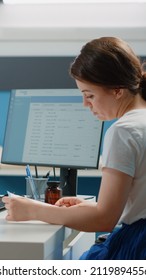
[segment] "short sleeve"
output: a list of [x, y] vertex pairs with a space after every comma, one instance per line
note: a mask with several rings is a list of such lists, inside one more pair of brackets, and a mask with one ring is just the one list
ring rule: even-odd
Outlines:
[[102, 161], [102, 167], [106, 167], [115, 169], [125, 173], [133, 177], [135, 173], [136, 164], [137, 150], [137, 144], [134, 138], [128, 129], [127, 129], [123, 127], [116, 126], [112, 126], [114, 127], [109, 128], [105, 136], [103, 148]]

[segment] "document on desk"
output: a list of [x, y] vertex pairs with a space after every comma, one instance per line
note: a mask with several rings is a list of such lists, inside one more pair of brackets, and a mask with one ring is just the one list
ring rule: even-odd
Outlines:
[[[23, 195], [23, 196], [12, 193], [8, 191], [7, 190], [7, 195], [10, 197], [23, 197], [34, 200], [35, 201], [38, 203], [46, 203], [44, 202], [39, 200], [35, 200], [32, 198], [27, 197], [27, 195]], [[49, 203], [47, 203], [47, 205], [54, 206], [56, 205], [53, 205]], [[56, 206], [56, 207], [57, 207], [58, 206]]]
[[11, 197], [15, 196], [16, 195], [8, 191], [7, 192], [8, 196]]

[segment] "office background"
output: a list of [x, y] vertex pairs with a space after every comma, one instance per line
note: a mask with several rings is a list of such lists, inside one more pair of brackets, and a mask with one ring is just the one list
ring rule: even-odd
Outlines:
[[[38, 5], [27, 5], [5, 6], [0, 3], [0, 145], [3, 145], [4, 136], [10, 91], [13, 88], [27, 87], [40, 88], [44, 88], [51, 85], [51, 79], [59, 78], [59, 85], [55, 85], [61, 87], [62, 75], [66, 74], [71, 60], [78, 54], [82, 46], [89, 40], [102, 36], [115, 36], [120, 37], [125, 40], [132, 46], [136, 53], [144, 59], [146, 58], [146, 3], [103, 3], [97, 4], [93, 3], [89, 4], [69, 4], [62, 4]], [[22, 194], [25, 190], [25, 182], [24, 178], [12, 176], [1, 176], [0, 180], [1, 188], [3, 192], [9, 185], [11, 190]], [[100, 183], [100, 177], [91, 178], [79, 178], [79, 193], [90, 194], [96, 194], [97, 188]], [[74, 82], [70, 78], [66, 76], [66, 89], [71, 85], [74, 87]], [[111, 123], [112, 122], [105, 122], [104, 133]], [[89, 183], [90, 185], [90, 193], [89, 192]]]

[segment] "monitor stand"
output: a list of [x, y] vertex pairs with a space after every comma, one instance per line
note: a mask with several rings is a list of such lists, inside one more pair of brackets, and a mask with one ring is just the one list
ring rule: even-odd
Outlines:
[[77, 169], [65, 168], [60, 168], [60, 186], [62, 189], [62, 195], [65, 196], [76, 196], [77, 194]]

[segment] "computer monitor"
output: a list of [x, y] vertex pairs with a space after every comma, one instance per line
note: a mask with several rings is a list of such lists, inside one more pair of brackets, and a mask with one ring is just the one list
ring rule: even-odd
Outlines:
[[11, 91], [9, 106], [1, 161], [5, 164], [44, 166], [57, 167], [61, 168], [61, 180], [63, 181], [67, 176], [71, 176], [73, 180], [76, 180], [76, 169], [97, 168], [99, 161], [101, 142], [103, 127], [103, 122], [92, 115], [88, 108], [84, 108], [82, 102], [82, 95], [78, 89], [19, 89]]

